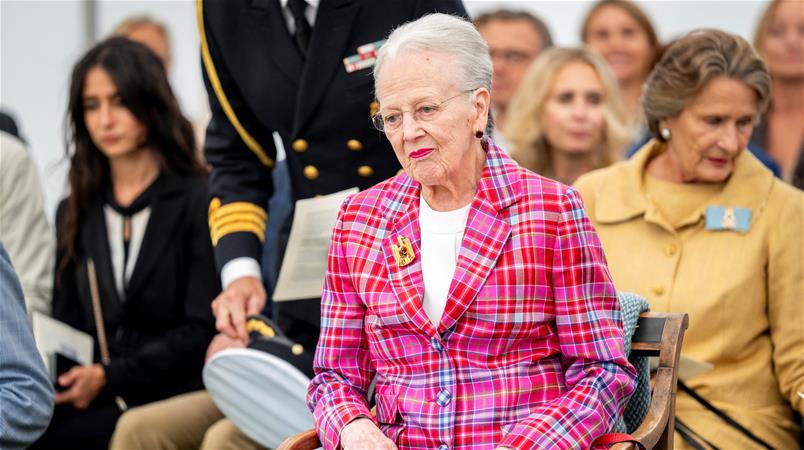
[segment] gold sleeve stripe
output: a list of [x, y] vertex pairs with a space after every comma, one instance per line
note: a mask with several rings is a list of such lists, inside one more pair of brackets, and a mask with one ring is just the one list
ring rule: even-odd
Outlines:
[[252, 203], [246, 202], [234, 202], [220, 206], [219, 204], [215, 205], [210, 204], [209, 216], [211, 221], [219, 220], [225, 216], [232, 214], [252, 214], [264, 221], [267, 220], [267, 214], [264, 208], [258, 206]]
[[211, 200], [209, 207], [208, 220], [211, 238], [213, 245], [217, 245], [218, 241], [226, 235], [237, 232], [252, 232], [263, 242], [267, 219], [267, 214], [264, 209], [254, 204], [246, 202], [234, 202], [222, 206], [219, 198], [216, 197]]
[[212, 228], [223, 222], [228, 222], [234, 219], [233, 217], [238, 220], [249, 220], [255, 223], [261, 224], [264, 226], [268, 219], [258, 214], [249, 212], [230, 212], [232, 213], [210, 215], [209, 220], [209, 226]]
[[247, 213], [234, 213], [216, 217], [210, 218], [209, 223], [210, 230], [214, 230], [232, 222], [250, 222], [265, 230], [266, 225], [266, 219], [255, 214]]
[[260, 221], [255, 219], [253, 215], [232, 215], [217, 221], [209, 228], [214, 231], [219, 230], [231, 224], [238, 223], [249, 223], [256, 227], [264, 232], [266, 227], [265, 221]]
[[219, 198], [215, 197], [210, 201], [208, 209], [208, 225], [211, 233], [214, 228], [214, 224], [213, 217], [221, 206], [221, 202]]
[[255, 234], [262, 243], [265, 239], [264, 230], [249, 222], [237, 222], [216, 229], [212, 234], [211, 238], [213, 246], [216, 246], [220, 239], [227, 235], [238, 232], [250, 232]]
[[203, 14], [203, 0], [197, 0], [197, 18], [201, 47], [202, 58], [207, 74], [216, 96], [224, 112], [242, 140], [264, 165], [268, 167], [274, 167], [274, 161], [270, 158], [262, 147], [241, 124], [229, 102], [222, 87], [210, 53], [206, 37]]

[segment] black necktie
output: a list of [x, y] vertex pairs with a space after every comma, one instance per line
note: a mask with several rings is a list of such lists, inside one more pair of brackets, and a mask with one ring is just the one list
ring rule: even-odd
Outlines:
[[288, 0], [288, 7], [293, 17], [296, 31], [294, 36], [296, 43], [303, 55], [306, 53], [309, 43], [312, 30], [310, 25], [307, 20], [304, 13], [308, 5], [305, 0]]

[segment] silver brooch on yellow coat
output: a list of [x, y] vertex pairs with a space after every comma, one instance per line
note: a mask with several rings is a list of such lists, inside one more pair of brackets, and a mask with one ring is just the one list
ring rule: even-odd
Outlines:
[[744, 233], [749, 231], [751, 222], [752, 212], [750, 208], [718, 206], [710, 206], [706, 208], [705, 224], [706, 229], [712, 231], [725, 231], [723, 230], [735, 231]]

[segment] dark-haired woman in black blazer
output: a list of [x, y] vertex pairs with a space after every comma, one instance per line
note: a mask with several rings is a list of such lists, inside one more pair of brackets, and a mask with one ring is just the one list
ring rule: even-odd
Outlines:
[[195, 158], [192, 128], [181, 114], [159, 59], [146, 47], [122, 38], [111, 38], [94, 47], [74, 66], [67, 117], [70, 148], [69, 196], [60, 205], [57, 215], [58, 253], [53, 305], [54, 317], [95, 337], [95, 364], [59, 368], [57, 406], [50, 428], [33, 448], [106, 448], [121, 410], [200, 388], [205, 350], [215, 330], [210, 305], [219, 290], [207, 224], [207, 195], [204, 168]]

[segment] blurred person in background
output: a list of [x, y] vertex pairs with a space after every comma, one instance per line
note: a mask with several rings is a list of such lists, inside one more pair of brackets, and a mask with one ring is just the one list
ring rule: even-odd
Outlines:
[[804, 151], [799, 155], [799, 159], [796, 166], [793, 172], [791, 181], [794, 186], [800, 189], [804, 190]]
[[508, 148], [501, 130], [504, 130], [507, 116], [506, 111], [509, 103], [527, 69], [539, 53], [553, 45], [551, 34], [545, 23], [540, 19], [527, 12], [501, 9], [479, 15], [474, 20], [474, 24], [483, 38], [488, 44], [494, 70], [492, 88], [492, 115], [495, 128], [491, 135], [500, 148]]
[[166, 72], [170, 75], [172, 63], [170, 36], [167, 28], [165, 24], [148, 16], [140, 15], [127, 17], [116, 26], [112, 32], [113, 36], [125, 37], [136, 42], [143, 44], [154, 52], [164, 64]]
[[200, 388], [205, 351], [214, 333], [210, 304], [219, 291], [206, 217], [207, 196], [205, 170], [195, 157], [192, 128], [182, 115], [168, 83], [163, 64], [153, 52], [139, 43], [115, 36], [96, 45], [79, 60], [72, 72], [67, 115], [69, 159], [69, 195], [58, 207], [56, 224], [57, 232], [56, 280], [53, 298], [53, 317], [95, 338], [95, 364], [66, 367], [60, 364], [54, 417], [48, 429], [33, 448], [106, 449], [117, 419], [125, 409]]
[[22, 136], [18, 126], [14, 117], [12, 114], [0, 108], [0, 130], [9, 134], [24, 142], [25, 140]]
[[[771, 80], [766, 66], [747, 41], [735, 35], [715, 30], [700, 30], [684, 36], [669, 47], [646, 84], [643, 105], [653, 139], [629, 160], [583, 176], [576, 183], [590, 216], [600, 236], [617, 289], [636, 292], [648, 298], [653, 311], [689, 312], [690, 326], [684, 338], [683, 355], [714, 365], [710, 371], [682, 380], [689, 390], [680, 387], [676, 402], [677, 448], [799, 448], [799, 427], [793, 418], [793, 409], [804, 413], [804, 401], [798, 393], [804, 391], [804, 259], [804, 193], [774, 177], [746, 148], [753, 127], [770, 100]], [[740, 425], [729, 424], [706, 407], [705, 401]]]
[[581, 36], [583, 42], [601, 54], [610, 65], [618, 80], [620, 91], [633, 141], [639, 141], [647, 134], [640, 103], [640, 98], [643, 86], [651, 70], [661, 55], [662, 47], [650, 18], [639, 6], [628, 0], [603, 0], [594, 4], [588, 12], [583, 22]]
[[804, 179], [794, 179], [794, 167], [804, 156], [804, 4], [799, 0], [775, 0], [769, 3], [762, 16], [755, 34], [754, 47], [764, 59], [770, 72], [773, 84], [771, 101], [767, 112], [754, 130], [751, 140], [751, 144], [764, 150], [780, 165], [783, 178], [792, 182], [800, 188], [804, 188]]
[[508, 125], [505, 132], [511, 144], [511, 154], [523, 167], [566, 184], [572, 184], [578, 176], [589, 171], [607, 166], [620, 158], [629, 138], [625, 115], [619, 96], [616, 78], [602, 57], [590, 50], [577, 48], [553, 48], [540, 55], [527, 72], [511, 102], [509, 109]]
[[5, 244], [9, 255], [21, 282], [27, 310], [30, 318], [35, 310], [49, 316], [51, 309], [55, 240], [44, 211], [44, 195], [37, 168], [23, 142], [10, 134], [0, 131], [0, 238]]

